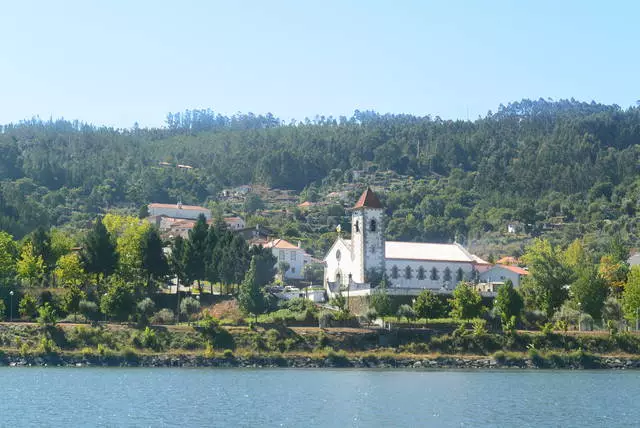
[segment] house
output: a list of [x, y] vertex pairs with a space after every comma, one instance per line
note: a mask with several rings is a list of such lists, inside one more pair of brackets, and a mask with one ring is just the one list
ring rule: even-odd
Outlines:
[[239, 229], [234, 230], [234, 233], [238, 234], [246, 241], [251, 244], [257, 245], [255, 244], [265, 245], [269, 241], [269, 237], [275, 234], [269, 229], [257, 225], [254, 227], [247, 227]]
[[304, 279], [304, 266], [310, 262], [311, 258], [301, 247], [300, 241], [297, 245], [295, 245], [283, 239], [275, 239], [266, 243], [263, 247], [272, 249], [272, 253], [277, 259], [277, 263], [285, 262], [288, 264], [288, 268], [284, 275], [285, 279]]
[[520, 264], [520, 260], [518, 258], [510, 256], [505, 256], [496, 261], [496, 264], [505, 265], [518, 265]]
[[497, 264], [487, 271], [480, 273], [479, 277], [481, 282], [493, 283], [494, 282], [504, 282], [509, 279], [513, 283], [514, 287], [519, 287], [523, 277], [529, 275], [529, 272], [521, 267], [508, 265], [499, 265]]
[[627, 260], [627, 264], [631, 267], [635, 266], [640, 265], [640, 252], [636, 251], [633, 251]]
[[180, 202], [176, 205], [171, 204], [153, 203], [148, 205], [149, 216], [163, 216], [178, 219], [191, 219], [196, 220], [200, 214], [203, 214], [207, 220], [210, 220], [212, 216], [209, 209], [199, 206], [184, 205]]
[[237, 216], [232, 216], [234, 217], [226, 217], [225, 216], [224, 221], [229, 229], [233, 231], [243, 229], [246, 227], [245, 222], [242, 218]]
[[477, 266], [487, 263], [470, 253], [459, 244], [429, 243], [386, 241], [384, 235], [384, 212], [382, 204], [375, 193], [369, 187], [361, 196], [352, 209], [351, 230], [351, 239], [347, 240], [340, 237], [336, 240], [324, 258], [325, 268], [325, 287], [330, 296], [344, 289], [353, 290], [352, 295], [366, 295], [371, 293], [371, 281], [386, 274], [390, 282], [389, 293], [415, 295], [426, 289], [447, 293], [454, 289], [459, 281], [472, 279], [475, 275]]

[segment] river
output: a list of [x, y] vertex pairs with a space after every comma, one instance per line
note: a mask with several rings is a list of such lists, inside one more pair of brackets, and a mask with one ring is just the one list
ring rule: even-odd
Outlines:
[[120, 427], [462, 427], [614, 427], [640, 426], [640, 371], [567, 371], [537, 370], [445, 371], [326, 369], [228, 369], [25, 368], [2, 367], [0, 371], [0, 427], [87, 427], [91, 426]]

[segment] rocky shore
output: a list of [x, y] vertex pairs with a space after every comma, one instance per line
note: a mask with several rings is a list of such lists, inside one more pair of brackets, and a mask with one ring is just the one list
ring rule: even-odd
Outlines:
[[282, 356], [220, 357], [206, 358], [202, 356], [172, 356], [158, 355], [91, 357], [81, 357], [53, 354], [42, 356], [17, 356], [4, 355], [0, 360], [0, 366], [23, 367], [35, 366], [50, 367], [180, 367], [188, 368], [197, 367], [276, 368], [280, 367], [295, 368], [357, 368], [388, 369], [392, 368], [409, 369], [506, 369], [510, 368], [527, 369], [561, 368], [570, 369], [640, 369], [640, 359], [602, 356], [594, 356], [564, 360], [529, 358], [498, 360], [488, 357], [468, 357], [454, 356], [425, 359], [417, 357], [405, 358], [350, 357], [339, 355], [328, 356], [324, 358], [295, 356]]

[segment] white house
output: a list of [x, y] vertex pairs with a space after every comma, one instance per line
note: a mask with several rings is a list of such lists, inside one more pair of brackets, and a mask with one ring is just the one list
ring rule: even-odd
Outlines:
[[225, 216], [224, 221], [229, 229], [233, 231], [236, 230], [244, 229], [246, 225], [245, 226], [245, 222], [241, 217], [235, 216], [233, 217], [226, 217]]
[[212, 216], [209, 209], [199, 206], [184, 205], [180, 203], [174, 205], [170, 204], [152, 203], [148, 205], [149, 216], [163, 216], [178, 219], [191, 219], [196, 220], [200, 214], [203, 214], [207, 220], [210, 220]]
[[286, 262], [289, 266], [288, 270], [285, 273], [285, 279], [304, 279], [304, 266], [309, 262], [311, 258], [301, 247], [300, 243], [295, 245], [283, 239], [276, 239], [268, 242], [264, 245], [265, 248], [269, 248], [272, 250], [272, 254], [277, 258], [277, 263]]
[[384, 237], [384, 221], [382, 204], [371, 189], [366, 189], [352, 209], [351, 232], [351, 240], [338, 238], [325, 256], [325, 287], [330, 295], [347, 288], [355, 294], [367, 295], [371, 292], [370, 282], [374, 277], [386, 274], [390, 281], [389, 293], [394, 294], [406, 294], [417, 295], [425, 288], [447, 293], [451, 291], [459, 281], [470, 279], [477, 274], [476, 267], [487, 263], [471, 254], [458, 243], [447, 244], [386, 241]]
[[488, 283], [499, 282], [504, 282], [509, 279], [513, 283], [514, 287], [519, 287], [523, 277], [529, 275], [528, 271], [518, 266], [502, 265], [496, 265], [484, 272], [480, 273], [479, 277], [480, 281]]

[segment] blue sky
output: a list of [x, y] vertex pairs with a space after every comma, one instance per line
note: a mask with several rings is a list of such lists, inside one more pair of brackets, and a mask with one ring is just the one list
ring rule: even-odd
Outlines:
[[118, 127], [163, 125], [166, 113], [195, 108], [209, 108], [227, 115], [237, 112], [272, 113], [286, 120], [325, 115], [351, 115], [355, 109], [398, 113], [472, 119], [509, 102], [526, 98], [571, 98], [630, 106], [640, 99], [640, 33], [637, 26], [640, 2], [562, 1], [294, 1], [82, 1], [38, 2], [25, 0], [6, 2], [0, 13], [0, 123], [14, 122], [37, 115], [44, 119], [62, 117]]

